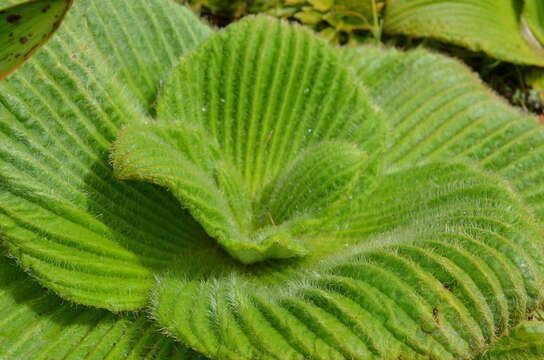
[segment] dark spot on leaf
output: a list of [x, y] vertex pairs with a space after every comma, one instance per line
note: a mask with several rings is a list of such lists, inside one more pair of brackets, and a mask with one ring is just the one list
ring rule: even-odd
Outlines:
[[26, 37], [21, 37], [19, 40], [20, 43], [23, 44], [27, 43], [28, 42], [28, 38]]
[[435, 321], [439, 326], [440, 324], [439, 312], [438, 308], [434, 307], [436, 308], [433, 308], [433, 317]]
[[20, 56], [20, 55], [18, 52], [16, 55], [15, 53], [15, 58], [21, 57]]
[[51, 7], [52, 6], [48, 5], [46, 6], [42, 9], [42, 13], [46, 13]]
[[9, 15], [6, 20], [7, 20], [8, 23], [12, 24], [16, 24], [22, 17], [21, 15], [17, 14], [11, 14], [13, 15]]
[[9, 37], [13, 37], [14, 33], [13, 32], [9, 34]]

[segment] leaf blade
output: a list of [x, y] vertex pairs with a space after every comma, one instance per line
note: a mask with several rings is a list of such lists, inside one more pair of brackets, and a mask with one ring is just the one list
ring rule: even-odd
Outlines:
[[465, 0], [387, 0], [384, 31], [393, 34], [403, 34], [416, 37], [428, 37], [448, 42], [465, 47], [473, 51], [482, 51], [498, 59], [519, 64], [544, 66], [544, 48], [526, 37], [522, 30], [521, 20], [522, 2], [506, 0], [495, 1]]

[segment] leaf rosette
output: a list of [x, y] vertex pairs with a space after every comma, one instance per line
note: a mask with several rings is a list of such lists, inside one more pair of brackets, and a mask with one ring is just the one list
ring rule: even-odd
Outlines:
[[[64, 29], [38, 55], [0, 85], [0, 201], [0, 225], [6, 249], [34, 279], [67, 300], [116, 312], [147, 309], [161, 328], [189, 348], [213, 359], [472, 359], [497, 341], [497, 354], [525, 328], [499, 341], [515, 326], [527, 320], [542, 303], [544, 286], [542, 228], [544, 210], [542, 173], [544, 134], [534, 119], [522, 116], [487, 91], [470, 72], [454, 61], [420, 50], [408, 53], [368, 46], [341, 52], [302, 27], [264, 17], [249, 17], [215, 34], [183, 8], [169, 1], [120, 1], [90, 0], [75, 5]], [[81, 312], [66, 312], [66, 325], [91, 333], [73, 353], [89, 347], [104, 325], [128, 329], [109, 356], [193, 358], [194, 352], [182, 351], [149, 330], [149, 323], [140, 318], [118, 318], [104, 310]], [[14, 307], [12, 287], [26, 278], [6, 270], [0, 300]], [[63, 312], [55, 298], [28, 297], [30, 303], [47, 301]], [[16, 354], [21, 344], [9, 342], [8, 350]], [[154, 24], [153, 31], [143, 30], [142, 23]], [[73, 318], [88, 319], [84, 328]], [[133, 333], [142, 326], [142, 341]]]

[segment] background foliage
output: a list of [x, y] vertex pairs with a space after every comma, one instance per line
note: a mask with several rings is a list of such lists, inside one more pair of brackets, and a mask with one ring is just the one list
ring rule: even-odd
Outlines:
[[[544, 3], [537, 0], [462, 1], [456, 0], [421, 1], [385, 0], [175, 0], [190, 5], [195, 11], [208, 19], [212, 24], [223, 26], [245, 15], [263, 13], [301, 23], [313, 29], [335, 44], [350, 45], [381, 42], [403, 48], [426, 47], [461, 59], [479, 73], [483, 80], [513, 104], [533, 113], [540, 114], [544, 113], [544, 71], [527, 64], [543, 66], [544, 56], [538, 48], [542, 47], [544, 15]], [[525, 41], [522, 29], [530, 29], [535, 41], [541, 44], [536, 49]], [[496, 38], [478, 40], [480, 33], [496, 34]], [[453, 30], [443, 34], [435, 29], [451, 29], [453, 25]], [[404, 2], [410, 6], [409, 12], [403, 12]], [[444, 12], [434, 12], [434, 8], [448, 9]], [[454, 32], [457, 23], [459, 32]]]

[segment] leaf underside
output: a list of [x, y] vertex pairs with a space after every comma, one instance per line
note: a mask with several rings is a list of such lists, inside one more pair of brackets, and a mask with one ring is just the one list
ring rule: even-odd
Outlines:
[[30, 58], [36, 51], [48, 41], [52, 35], [56, 32], [72, 4], [73, 0], [36, 0], [1, 8], [5, 4], [0, 3], [0, 81], [4, 78], [24, 62]]
[[[473, 51], [482, 51], [493, 57], [510, 62], [528, 65], [544, 66], [544, 48], [534, 36], [542, 36], [542, 25], [537, 26], [541, 31], [534, 33], [537, 28], [536, 23], [538, 16], [542, 19], [542, 14], [537, 15], [534, 11], [542, 11], [542, 5], [535, 4], [541, 0], [517, 1], [513, 0], [387, 0], [384, 28], [385, 33], [400, 34], [416, 37], [428, 37], [448, 42], [465, 47]], [[522, 11], [526, 13], [525, 19], [530, 25], [522, 21]], [[528, 3], [528, 9], [522, 9], [523, 3]]]

